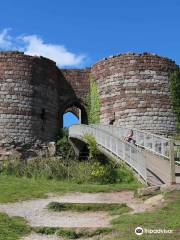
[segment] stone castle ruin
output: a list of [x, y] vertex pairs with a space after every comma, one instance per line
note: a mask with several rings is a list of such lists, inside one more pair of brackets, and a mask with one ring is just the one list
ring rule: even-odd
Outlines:
[[47, 143], [54, 140], [59, 130], [63, 125], [63, 114], [68, 111], [72, 112], [81, 119], [81, 123], [87, 124], [87, 115], [85, 98], [89, 90], [89, 74], [97, 83], [100, 100], [100, 122], [103, 124], [109, 124], [113, 117], [113, 124], [117, 126], [125, 126], [138, 128], [159, 134], [168, 134], [176, 131], [175, 116], [172, 110], [169, 97], [168, 84], [170, 74], [174, 71], [177, 66], [174, 61], [155, 55], [147, 53], [139, 54], [122, 54], [103, 59], [95, 64], [90, 68], [82, 69], [59, 69], [54, 62], [43, 57], [34, 57], [26, 55], [20, 52], [0, 52], [0, 149], [21, 149], [22, 146], [28, 149]]

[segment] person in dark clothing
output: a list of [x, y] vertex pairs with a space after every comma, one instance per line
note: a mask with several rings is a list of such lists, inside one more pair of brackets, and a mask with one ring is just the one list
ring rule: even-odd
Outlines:
[[133, 137], [133, 130], [129, 130], [131, 131], [128, 133], [127, 137], [124, 138], [125, 142], [133, 143], [135, 146], [135, 140], [131, 137]]

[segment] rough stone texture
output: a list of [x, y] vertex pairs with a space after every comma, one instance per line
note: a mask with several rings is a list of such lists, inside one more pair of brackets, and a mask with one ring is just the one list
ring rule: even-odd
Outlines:
[[163, 184], [165, 185], [162, 185], [160, 189], [162, 193], [165, 193], [173, 191], [180, 191], [180, 184], [175, 184], [169, 185]]
[[171, 134], [176, 130], [175, 125], [175, 116], [172, 111], [170, 103], [168, 88], [169, 75], [176, 67], [176, 63], [168, 59], [147, 53], [141, 54], [132, 54], [128, 53], [108, 58], [99, 62], [92, 66], [92, 70], [91, 72], [93, 77], [97, 82], [100, 96], [101, 110], [101, 123], [109, 124], [110, 120], [115, 112], [115, 120], [114, 125], [132, 127], [150, 131], [159, 134]]
[[[1, 52], [0, 55], [0, 155], [3, 148], [9, 149], [14, 148], [18, 148], [22, 151], [21, 146], [25, 150], [42, 145], [42, 143], [46, 143], [54, 140], [62, 124], [63, 114], [68, 107], [70, 108], [73, 104], [81, 108], [85, 115], [85, 108], [82, 101], [83, 92], [80, 97], [76, 87], [74, 90], [71, 85], [73, 85], [71, 81], [75, 75], [71, 74], [72, 70], [69, 70], [69, 75], [66, 80], [62, 72], [58, 69], [53, 61], [42, 57], [31, 57], [18, 52]], [[80, 74], [83, 73], [83, 70], [79, 70]], [[74, 82], [79, 81], [75, 77]], [[84, 92], [88, 91], [87, 86]], [[76, 75], [78, 75], [78, 70], [76, 70]]]
[[55, 155], [56, 151], [56, 147], [55, 142], [49, 142], [47, 146], [48, 150], [48, 155], [51, 157]]
[[[62, 69], [61, 71], [64, 77], [68, 82], [70, 86], [73, 90], [75, 95], [75, 98], [71, 98], [70, 101], [67, 101], [62, 108], [63, 109], [62, 112], [72, 112], [76, 116], [79, 118], [81, 118], [81, 122], [83, 123], [87, 123], [87, 119], [86, 106], [85, 99], [89, 90], [89, 82], [90, 68], [87, 68], [83, 69]], [[81, 117], [79, 112], [78, 108], [80, 108], [81, 112]]]
[[91, 68], [87, 68], [85, 69], [62, 69], [61, 71], [66, 79], [69, 83], [74, 91], [77, 98], [83, 100], [84, 100], [85, 95], [88, 93], [89, 87], [89, 81], [88, 81]]
[[159, 189], [160, 191], [160, 186], [152, 186], [154, 187], [150, 187], [142, 188], [138, 189], [137, 192], [139, 196], [146, 196], [155, 194]]
[[[175, 131], [175, 117], [172, 111], [169, 98], [168, 85], [169, 74], [175, 69], [176, 65], [173, 61], [156, 55], [146, 54], [124, 54], [108, 58], [97, 63], [90, 68], [82, 69], [64, 69], [60, 70], [53, 61], [42, 57], [34, 57], [25, 55], [19, 52], [0, 52], [0, 156], [4, 149], [10, 151], [15, 148], [18, 151], [29, 149], [29, 150], [39, 148], [44, 149], [48, 142], [54, 141], [60, 127], [62, 127], [63, 115], [65, 112], [70, 111], [81, 118], [81, 123], [87, 123], [87, 118], [85, 98], [89, 88], [89, 73], [97, 82], [100, 96], [101, 112], [101, 123], [109, 124], [109, 121], [113, 118], [113, 124], [123, 126], [134, 127], [151, 131], [160, 134], [167, 134]], [[77, 109], [81, 109], [81, 115]]]

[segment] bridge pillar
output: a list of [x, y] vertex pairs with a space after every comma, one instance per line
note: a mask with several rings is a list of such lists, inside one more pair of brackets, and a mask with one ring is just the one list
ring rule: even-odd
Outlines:
[[73, 138], [69, 138], [69, 141], [73, 148], [75, 152], [76, 157], [77, 157], [81, 159], [85, 159], [88, 155], [87, 149], [86, 147], [86, 143], [82, 141], [78, 140], [80, 139]]
[[170, 183], [172, 184], [176, 184], [176, 180], [175, 169], [175, 165], [174, 150], [174, 141], [172, 138], [170, 141], [170, 157], [169, 155], [170, 159]]

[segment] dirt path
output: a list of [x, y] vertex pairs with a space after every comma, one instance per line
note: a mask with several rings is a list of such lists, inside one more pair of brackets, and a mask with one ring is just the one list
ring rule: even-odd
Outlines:
[[[82, 212], [82, 213], [66, 211], [60, 212], [52, 212], [47, 210], [46, 207], [49, 203], [53, 201], [58, 202], [83, 203], [125, 203], [134, 210], [132, 213], [138, 212], [142, 212], [146, 210], [151, 210], [152, 206], [162, 201], [162, 197], [156, 198], [152, 201], [144, 202], [140, 199], [135, 199], [133, 191], [120, 191], [122, 192], [102, 193], [69, 193], [62, 196], [58, 196], [53, 194], [48, 194], [48, 199], [38, 199], [6, 204], [0, 204], [0, 212], [4, 212], [11, 216], [20, 216], [25, 218], [31, 226], [35, 227], [39, 226], [56, 227], [88, 227], [93, 228], [102, 227], [106, 227], [110, 226], [110, 221], [114, 218], [107, 213], [109, 212]], [[43, 239], [44, 240], [49, 239], [51, 240], [62, 239], [55, 236], [43, 236], [39, 234], [32, 235], [28, 237], [22, 239], [27, 240], [39, 240]]]
[[14, 203], [2, 204], [0, 206], [0, 211], [6, 213], [11, 216], [19, 216], [23, 217], [28, 221], [31, 226], [38, 226], [61, 227], [106, 227], [110, 225], [109, 223], [112, 218], [107, 212], [84, 212], [80, 213], [67, 211], [59, 212], [51, 212], [46, 209], [46, 207], [49, 203], [53, 201], [58, 202], [85, 203], [125, 203], [136, 211], [143, 211], [148, 207], [140, 200], [134, 199], [132, 191], [121, 191], [123, 192], [105, 193], [94, 193], [96, 194], [88, 193], [70, 193], [63, 196], [50, 196], [46, 199], [37, 199]]
[[50, 235], [45, 235], [33, 233], [31, 235], [23, 237], [22, 240], [65, 240], [63, 238], [59, 237], [52, 235], [54, 236]]

